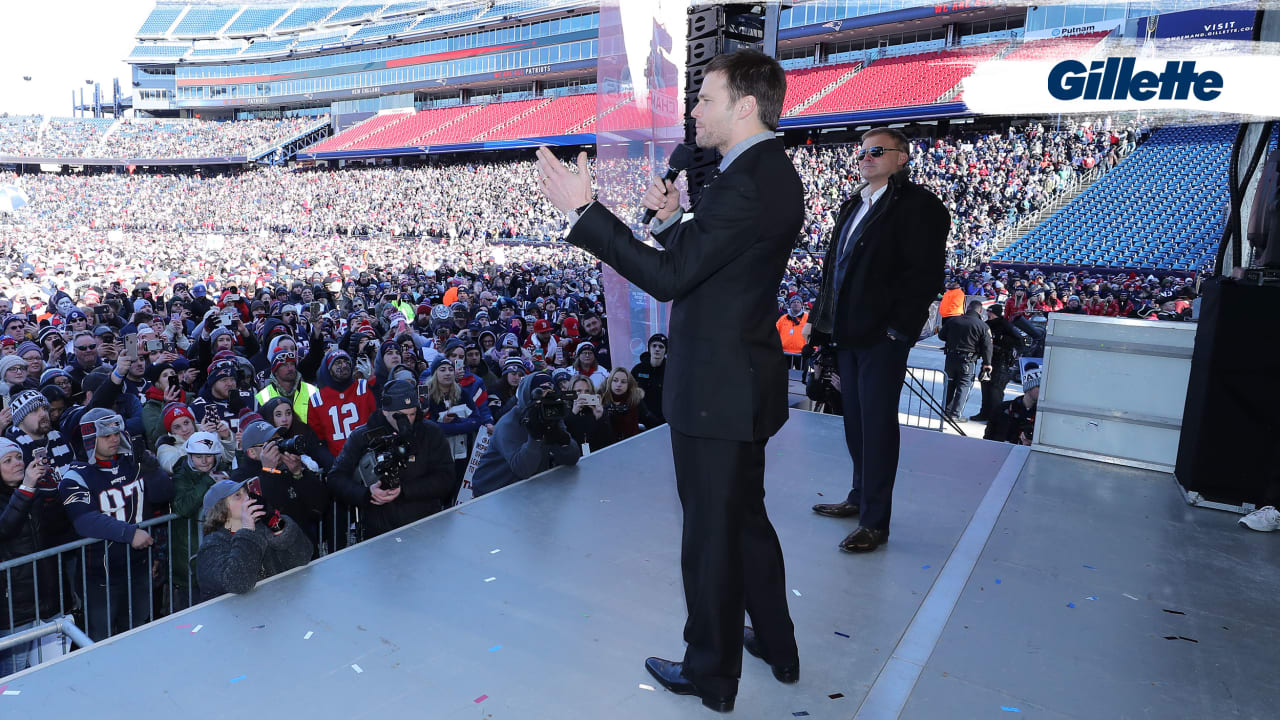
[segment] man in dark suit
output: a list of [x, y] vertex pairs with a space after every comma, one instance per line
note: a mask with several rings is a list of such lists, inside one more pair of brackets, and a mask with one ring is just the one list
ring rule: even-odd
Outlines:
[[899, 454], [898, 402], [908, 355], [928, 316], [930, 305], [943, 284], [946, 240], [952, 222], [946, 207], [934, 194], [908, 180], [909, 142], [899, 130], [875, 127], [863, 134], [857, 160], [863, 183], [840, 208], [824, 261], [821, 292], [809, 319], [813, 327], [810, 343], [820, 346], [835, 341], [842, 392], [846, 440], [853, 464], [852, 487], [843, 503], [814, 505], [814, 512], [835, 517], [860, 516], [860, 525], [838, 545], [847, 552], [869, 552], [888, 541], [893, 489]]
[[[775, 132], [785, 91], [785, 75], [776, 61], [758, 52], [742, 51], [717, 57], [709, 64], [693, 115], [697, 122], [697, 145], [721, 152], [720, 174], [703, 191], [698, 203], [684, 214], [673, 184], [656, 179], [642, 201], [660, 221], [652, 230], [663, 251], [636, 240], [631, 230], [592, 198], [585, 153], [579, 154], [577, 175], [562, 165], [545, 147], [538, 150], [544, 193], [572, 218], [568, 241], [593, 253], [658, 300], [673, 301], [669, 335], [679, 351], [668, 358], [663, 407], [669, 425], [679, 494], [684, 512], [681, 563], [688, 613], [684, 634], [688, 647], [682, 663], [649, 657], [645, 666], [669, 691], [700, 696], [705, 706], [721, 711], [733, 709], [744, 648], [769, 662], [780, 682], [798, 680], [798, 655], [786, 597], [782, 549], [764, 506], [765, 446], [787, 419], [787, 365], [776, 328], [776, 291], [803, 220], [803, 187]], [[750, 614], [755, 630], [741, 628], [744, 608]]]

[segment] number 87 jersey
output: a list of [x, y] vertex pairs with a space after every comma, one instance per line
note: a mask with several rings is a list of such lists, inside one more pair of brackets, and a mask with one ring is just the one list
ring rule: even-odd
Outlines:
[[340, 390], [336, 388], [327, 371], [335, 352], [331, 352], [325, 358], [317, 379], [321, 381], [319, 389], [311, 395], [307, 421], [320, 439], [326, 443], [334, 458], [338, 456], [353, 431], [367, 423], [378, 405], [375, 393], [368, 381], [364, 379], [355, 380]]

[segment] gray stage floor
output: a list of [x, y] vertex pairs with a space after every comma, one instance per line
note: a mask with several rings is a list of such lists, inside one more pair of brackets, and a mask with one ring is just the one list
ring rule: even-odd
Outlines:
[[[802, 663], [801, 683], [780, 686], [761, 662], [746, 655], [736, 716], [755, 718], [968, 718], [1007, 715], [1092, 718], [1273, 717], [1280, 663], [1273, 607], [1279, 584], [1276, 538], [1237, 530], [1233, 516], [1182, 506], [1167, 477], [1028, 452], [1024, 449], [920, 430], [905, 430], [892, 541], [866, 557], [842, 554], [834, 546], [856, 522], [817, 517], [808, 507], [844, 496], [849, 472], [839, 418], [797, 412], [769, 448], [768, 505], [784, 549]], [[270, 708], [301, 718], [706, 718], [712, 715], [695, 700], [666, 693], [643, 671], [644, 656], [681, 657], [684, 611], [678, 563], [679, 521], [667, 432], [659, 429], [555, 471], [262, 584], [247, 596], [220, 599], [12, 678], [0, 700], [0, 717], [223, 717]]]

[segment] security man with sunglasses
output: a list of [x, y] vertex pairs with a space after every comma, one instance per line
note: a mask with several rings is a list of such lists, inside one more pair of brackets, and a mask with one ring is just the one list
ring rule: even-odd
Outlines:
[[888, 541], [893, 489], [899, 453], [898, 401], [909, 352], [928, 318], [930, 306], [943, 284], [946, 242], [952, 221], [947, 208], [933, 193], [909, 180], [909, 141], [899, 130], [875, 127], [863, 134], [857, 158], [863, 183], [840, 208], [823, 264], [821, 292], [810, 315], [812, 345], [836, 343], [847, 446], [852, 458], [852, 486], [844, 502], [814, 505], [815, 513], [840, 518], [859, 516], [859, 524], [838, 546], [846, 552], [870, 552]]
[[318, 392], [318, 388], [302, 379], [297, 368], [298, 360], [297, 354], [289, 350], [277, 349], [270, 355], [270, 380], [255, 396], [255, 405], [259, 408], [273, 397], [281, 396], [288, 399], [297, 419], [303, 423], [308, 422], [308, 411], [312, 395]]

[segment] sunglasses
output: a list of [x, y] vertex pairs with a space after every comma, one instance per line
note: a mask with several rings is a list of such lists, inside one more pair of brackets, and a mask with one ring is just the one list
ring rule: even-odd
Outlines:
[[275, 357], [273, 362], [297, 362], [297, 355], [293, 352], [285, 351], [277, 354]]
[[99, 345], [95, 344], [85, 345], [74, 345], [75, 350], [80, 351], [89, 351], [97, 349]]
[[860, 161], [868, 155], [874, 158], [880, 158], [887, 152], [904, 152], [895, 148], [886, 148], [882, 146], [875, 146], [873, 147], [859, 150], [855, 155], [856, 159]]

